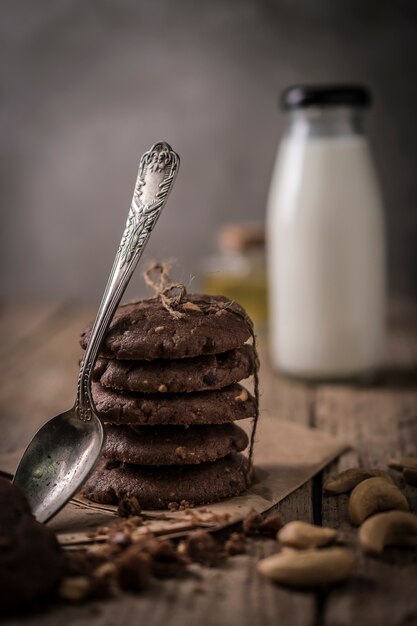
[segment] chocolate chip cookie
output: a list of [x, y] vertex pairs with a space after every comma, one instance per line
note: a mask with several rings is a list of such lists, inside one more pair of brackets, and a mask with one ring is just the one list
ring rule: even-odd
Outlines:
[[144, 465], [176, 465], [197, 464], [216, 460], [234, 452], [240, 452], [248, 446], [248, 438], [244, 430], [234, 424], [222, 424], [209, 426], [157, 426], [153, 427], [145, 426], [124, 426], [106, 425], [106, 439], [103, 454], [106, 458], [133, 464]]
[[172, 392], [178, 393], [219, 389], [240, 381], [252, 375], [256, 366], [255, 354], [252, 345], [247, 345], [219, 354], [173, 360], [167, 359], [159, 359], [152, 361], [128, 361], [99, 359], [94, 369], [93, 378], [103, 386], [111, 389], [145, 393]]
[[116, 504], [127, 496], [136, 497], [142, 509], [165, 509], [172, 502], [179, 502], [185, 500], [194, 505], [202, 505], [239, 495], [247, 488], [247, 459], [241, 454], [232, 454], [217, 461], [195, 465], [167, 466], [145, 466], [125, 464], [101, 459], [97, 468], [84, 486], [83, 493], [87, 498], [102, 504]]
[[150, 394], [136, 394], [129, 392], [117, 392], [103, 387], [97, 383], [92, 383], [92, 397], [99, 415], [104, 422], [116, 424], [164, 425], [222, 424], [242, 419], [254, 417], [256, 412], [256, 403], [254, 398], [245, 388], [237, 384], [215, 391], [175, 394], [168, 393]]
[[[196, 294], [187, 294], [186, 301], [177, 306], [177, 310], [182, 316], [177, 320], [162, 306], [159, 298], [148, 299], [123, 305], [119, 307], [111, 323], [103, 344], [102, 355], [112, 358], [131, 360], [175, 359], [220, 353], [240, 347], [252, 336], [252, 325], [243, 308], [223, 296], [212, 296]], [[82, 333], [80, 343], [85, 349], [91, 332], [92, 324]]]

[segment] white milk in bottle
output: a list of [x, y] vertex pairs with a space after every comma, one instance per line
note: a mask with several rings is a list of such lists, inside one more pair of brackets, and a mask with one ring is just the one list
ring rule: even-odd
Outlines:
[[267, 234], [270, 346], [271, 358], [275, 367], [291, 375], [309, 378], [350, 378], [373, 371], [380, 365], [384, 355], [385, 325], [385, 257], [384, 224], [381, 196], [367, 140], [362, 129], [363, 110], [370, 102], [369, 92], [365, 88], [356, 86], [294, 87], [284, 92], [282, 102], [289, 118], [288, 129], [280, 145], [270, 188], [267, 211]]

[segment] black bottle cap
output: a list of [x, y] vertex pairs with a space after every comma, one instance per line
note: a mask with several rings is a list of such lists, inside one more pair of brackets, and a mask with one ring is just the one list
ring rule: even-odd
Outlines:
[[295, 85], [288, 88], [281, 94], [281, 104], [283, 109], [290, 110], [299, 108], [314, 107], [349, 106], [356, 107], [369, 107], [371, 103], [371, 94], [369, 89], [365, 86], [352, 84], [331, 84], [329, 85]]

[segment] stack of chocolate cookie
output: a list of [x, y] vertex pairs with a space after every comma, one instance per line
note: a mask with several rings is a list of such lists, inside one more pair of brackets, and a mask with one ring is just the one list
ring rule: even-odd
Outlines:
[[[86, 497], [100, 503], [115, 504], [127, 496], [135, 496], [144, 509], [161, 509], [182, 501], [197, 505], [213, 502], [242, 493], [248, 486], [250, 471], [248, 459], [242, 452], [248, 445], [248, 435], [234, 422], [246, 418], [254, 418], [257, 414], [257, 400], [238, 382], [256, 373], [257, 359], [253, 347], [247, 342], [253, 335], [252, 324], [241, 307], [224, 297], [187, 294], [172, 311], [159, 297], [127, 304], [119, 307], [104, 341], [101, 356], [95, 367], [92, 393], [97, 411], [105, 424], [106, 438], [103, 455], [98, 467], [84, 486], [83, 492]], [[81, 335], [81, 345], [85, 348], [91, 331], [91, 326]]]

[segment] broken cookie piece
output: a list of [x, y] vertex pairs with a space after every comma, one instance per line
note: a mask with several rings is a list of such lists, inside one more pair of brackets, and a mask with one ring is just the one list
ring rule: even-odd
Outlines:
[[36, 521], [30, 510], [29, 505], [18, 487], [0, 477], [0, 602], [3, 611], [25, 608], [37, 600], [56, 590], [63, 575], [64, 567], [64, 561], [63, 556], [53, 531], [44, 525]]

